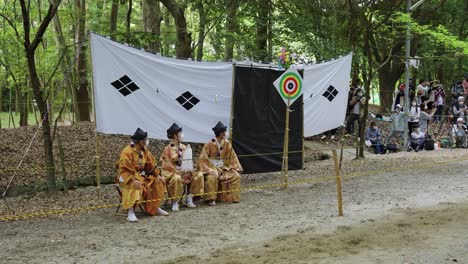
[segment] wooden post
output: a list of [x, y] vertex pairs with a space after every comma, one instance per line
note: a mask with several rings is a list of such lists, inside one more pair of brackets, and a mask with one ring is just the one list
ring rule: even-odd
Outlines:
[[344, 139], [345, 131], [345, 126], [342, 126], [341, 141], [340, 155], [339, 170], [341, 171], [342, 167], [343, 155], [344, 149], [345, 137]]
[[[92, 96], [92, 105], [94, 121], [95, 129], [95, 156], [96, 172], [96, 176], [97, 196], [100, 201], [101, 196], [100, 195], [100, 183], [101, 175], [100, 166], [99, 145], [99, 138], [97, 128], [97, 120], [95, 94], [94, 79], [93, 75], [94, 75], [93, 63], [92, 62], [93, 59], [91, 54], [89, 54], [89, 55], [91, 59], [91, 65], [92, 73], [91, 77], [92, 81], [91, 80]], [[86, 37], [90, 38], [90, 33], [88, 32]], [[88, 48], [89, 53], [91, 53], [90, 48]], [[73, 110], [77, 111], [77, 107]], [[90, 42], [89, 40], [88, 45]]]
[[96, 177], [97, 195], [97, 196], [100, 201], [100, 175], [100, 165], [99, 146], [99, 139], [97, 131], [97, 129], [95, 129], [95, 148], [96, 156], [95, 154], [96, 170]]
[[332, 151], [333, 155], [335, 171], [336, 180], [337, 188], [337, 196], [338, 206], [339, 216], [343, 216], [342, 194], [342, 189], [340, 171], [338, 161], [337, 153], [336, 149], [333, 149]]
[[282, 172], [283, 184], [283, 189], [286, 189], [288, 186], [288, 164], [289, 166], [288, 158], [289, 152], [288, 154], [289, 140], [289, 125], [290, 105], [290, 98], [289, 96], [286, 111], [286, 120], [284, 141], [283, 154]]
[[61, 133], [60, 130], [57, 134], [58, 151], [60, 162], [61, 171], [62, 175], [62, 180], [64, 189], [64, 193], [67, 193], [68, 189], [67, 182], [66, 182], [67, 180], [65, 164], [64, 155], [63, 146], [61, 138]]
[[229, 137], [229, 141], [231, 144], [231, 152], [229, 155], [228, 160], [228, 164], [231, 164], [231, 158], [234, 146], [233, 145], [233, 124], [234, 114], [233, 116], [234, 110], [234, 99], [235, 79], [235, 63], [233, 63], [232, 66], [232, 82], [231, 101], [230, 118]]

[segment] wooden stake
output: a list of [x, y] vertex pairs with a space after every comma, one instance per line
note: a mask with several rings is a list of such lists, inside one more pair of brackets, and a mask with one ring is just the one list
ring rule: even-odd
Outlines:
[[335, 171], [336, 180], [337, 188], [337, 196], [338, 206], [339, 216], [343, 216], [342, 194], [342, 189], [340, 171], [338, 161], [337, 153], [336, 149], [333, 149], [332, 151], [333, 155]]
[[[92, 100], [92, 105], [94, 121], [95, 131], [95, 152], [96, 172], [96, 176], [97, 196], [100, 201], [101, 196], [100, 195], [100, 185], [101, 175], [100, 166], [99, 145], [99, 138], [97, 128], [97, 123], [96, 104], [95, 97], [94, 76], [94, 70], [92, 65], [93, 65], [92, 61], [93, 59], [91, 55], [90, 49], [88, 47], [89, 54], [88, 54], [91, 59], [91, 65], [92, 73], [91, 77], [92, 81], [91, 80]], [[88, 39], [90, 36], [89, 31], [88, 34]], [[73, 110], [77, 111], [77, 107]]]
[[345, 128], [343, 125], [342, 127], [341, 140], [340, 144], [341, 142], [340, 156], [339, 169], [341, 172], [343, 157], [344, 148], [345, 138], [344, 139], [345, 132]]
[[100, 170], [100, 165], [99, 146], [99, 139], [97, 131], [97, 128], [95, 131], [95, 145], [96, 157], [95, 155], [96, 161], [96, 177], [97, 195], [99, 201], [100, 199], [100, 177], [101, 179]]
[[68, 190], [65, 163], [64, 155], [63, 146], [61, 138], [61, 132], [58, 132], [57, 134], [58, 152], [60, 161], [60, 165], [62, 176], [62, 180], [64, 189], [64, 193], [66, 194]]
[[283, 182], [283, 189], [286, 189], [288, 186], [288, 167], [289, 163], [288, 160], [289, 134], [289, 125], [290, 105], [290, 98], [288, 98], [288, 101], [286, 109], [286, 120], [284, 141], [283, 152], [282, 174]]

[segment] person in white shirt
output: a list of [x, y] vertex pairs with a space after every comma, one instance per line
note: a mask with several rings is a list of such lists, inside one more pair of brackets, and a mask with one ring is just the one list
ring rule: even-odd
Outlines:
[[410, 145], [408, 149], [408, 151], [412, 151], [410, 150], [414, 149], [416, 153], [417, 152], [420, 150], [422, 150], [424, 146], [425, 134], [426, 133], [421, 132], [420, 129], [419, 125], [414, 125], [413, 130], [413, 131], [411, 134], [411, 138]]
[[417, 104], [416, 100], [413, 100], [410, 108], [408, 122], [408, 130], [410, 135], [412, 130], [413, 131], [414, 126], [419, 124], [420, 116], [420, 112], [421, 112], [420, 108]]
[[427, 85], [427, 81], [425, 80], [420, 80], [419, 85], [417, 87], [417, 91], [416, 89], [417, 95], [417, 103], [419, 106], [422, 102], [421, 97], [423, 96], [427, 96], [427, 91], [428, 93], [429, 87]]
[[457, 123], [453, 125], [452, 130], [452, 137], [453, 147], [461, 147], [466, 148], [468, 143], [467, 140], [468, 132], [467, 127], [464, 123], [464, 120], [461, 118], [457, 118]]
[[468, 108], [465, 104], [465, 99], [463, 96], [459, 96], [457, 101], [459, 102], [457, 103], [456, 103], [452, 106], [452, 110], [455, 120], [459, 119], [457, 118], [462, 118], [465, 122], [466, 118], [467, 113], [468, 115]]

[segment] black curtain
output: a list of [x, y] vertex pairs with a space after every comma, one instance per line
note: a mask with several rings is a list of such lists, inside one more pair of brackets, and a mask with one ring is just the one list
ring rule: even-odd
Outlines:
[[[235, 66], [235, 77], [233, 101], [233, 113], [232, 134], [233, 146], [246, 173], [257, 173], [281, 171], [282, 165], [282, 156], [284, 140], [286, 105], [272, 83], [285, 72], [269, 69]], [[303, 161], [302, 151], [303, 147], [303, 100], [302, 95], [291, 106], [289, 130], [289, 170], [295, 170], [302, 169]]]

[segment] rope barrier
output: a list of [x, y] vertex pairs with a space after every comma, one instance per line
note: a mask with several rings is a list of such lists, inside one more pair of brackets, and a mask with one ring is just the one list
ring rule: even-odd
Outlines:
[[[28, 168], [5, 167], [0, 169], [0, 174], [15, 171], [27, 172], [31, 172], [48, 169], [48, 167], [28, 166]], [[264, 156], [271, 155], [279, 155], [284, 153], [282, 152], [271, 152], [269, 153], [259, 153], [240, 155], [236, 156], [239, 158]], [[321, 149], [309, 149], [305, 151], [304, 158], [308, 157], [312, 157], [316, 154], [307, 152], [312, 152], [331, 151], [337, 148], [323, 148]], [[355, 150], [356, 144], [353, 146], [346, 147], [342, 149], [351, 154], [356, 154], [346, 150]], [[303, 153], [302, 149], [297, 151], [289, 151], [289, 153], [296, 154]], [[122, 164], [126, 163], [113, 162], [112, 165]], [[157, 161], [157, 163], [170, 162], [174, 162], [172, 161]], [[185, 161], [189, 159], [182, 159], [179, 161]], [[367, 147], [364, 143], [361, 147]], [[226, 157], [225, 160], [230, 159], [230, 157]], [[159, 166], [156, 168], [160, 169], [163, 167]], [[371, 144], [371, 146], [376, 146], [376, 144]], [[430, 139], [424, 139], [425, 142]], [[385, 145], [383, 142], [379, 145]], [[73, 168], [71, 167], [65, 167], [68, 168]], [[446, 148], [449, 149], [451, 148]], [[178, 160], [173, 160], [176, 161]]]
[[[22, 220], [39, 217], [46, 217], [54, 215], [59, 215], [69, 213], [76, 213], [116, 207], [125, 205], [122, 203], [115, 203], [111, 204], [107, 204], [84, 207], [68, 209], [53, 210], [42, 212], [36, 212], [18, 215], [9, 215], [0, 217], [0, 221], [11, 221]], [[394, 169], [396, 168], [376, 170], [366, 172], [346, 174], [340, 178], [352, 178], [384, 173], [388, 172], [403, 171], [410, 169], [415, 170], [419, 168], [425, 168], [437, 165], [444, 164], [467, 161], [468, 159], [454, 159], [446, 161], [426, 163], [418, 166], [403, 166], [397, 168], [403, 168], [399, 170]], [[286, 183], [276, 183], [274, 184], [270, 184], [246, 187], [237, 189], [193, 195], [200, 197], [205, 195], [226, 193], [233, 192], [241, 192], [279, 187], [283, 187]], [[293, 181], [288, 183], [288, 185], [294, 185], [317, 182], [322, 182], [338, 178], [335, 176], [328, 176], [330, 177], [311, 178]], [[144, 203], [169, 200], [186, 198], [187, 194], [175, 197], [167, 197], [156, 199], [142, 201], [139, 203]]]

